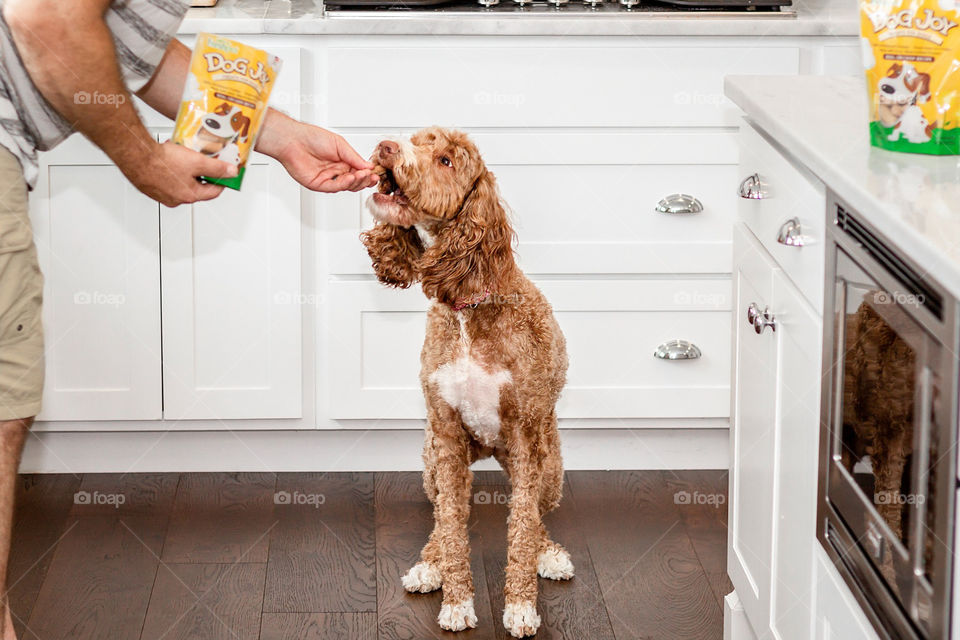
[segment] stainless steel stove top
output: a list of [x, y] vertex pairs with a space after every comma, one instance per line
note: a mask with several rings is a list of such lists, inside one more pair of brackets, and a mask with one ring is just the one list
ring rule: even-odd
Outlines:
[[[695, 3], [690, 0], [572, 0], [325, 0], [328, 12], [340, 15], [382, 14], [387, 13], [402, 15], [430, 13], [454, 16], [459, 15], [491, 15], [499, 17], [531, 15], [541, 17], [560, 15], [573, 15], [610, 17], [616, 15], [646, 15], [660, 17], [796, 17], [796, 12], [787, 0], [705, 0]], [[751, 2], [753, 6], [741, 6], [746, 2]]]

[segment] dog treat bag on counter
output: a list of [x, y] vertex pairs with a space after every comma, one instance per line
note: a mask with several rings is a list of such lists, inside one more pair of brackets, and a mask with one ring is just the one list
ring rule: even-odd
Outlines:
[[941, 155], [960, 155], [960, 14], [960, 0], [860, 0], [862, 41], [871, 111], [870, 135], [873, 146], [896, 151]]
[[246, 162], [253, 148], [263, 119], [266, 114], [268, 99], [281, 66], [279, 58], [264, 51], [215, 35], [201, 33], [197, 38], [172, 138], [174, 142], [204, 154], [239, 166], [239, 173], [234, 179], [204, 178], [210, 182], [239, 190], [245, 171]]

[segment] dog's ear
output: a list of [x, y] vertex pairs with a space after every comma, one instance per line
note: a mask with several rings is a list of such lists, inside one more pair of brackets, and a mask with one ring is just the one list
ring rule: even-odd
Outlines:
[[249, 134], [249, 128], [252, 120], [248, 117], [241, 115], [241, 129], [239, 133], [239, 139], [245, 142]]
[[220, 115], [226, 115], [231, 111], [231, 106], [229, 103], [223, 102], [214, 109], [213, 113]]
[[926, 73], [917, 73], [916, 89], [912, 88], [910, 89], [916, 91], [918, 102], [924, 103], [928, 101], [930, 97], [930, 90], [931, 76]]
[[493, 174], [484, 168], [455, 218], [444, 224], [439, 230], [435, 243], [426, 250], [420, 263], [420, 270], [423, 289], [427, 296], [451, 305], [463, 299], [494, 291], [513, 264], [512, 245], [514, 234], [501, 201]]
[[361, 239], [372, 261], [372, 265], [379, 281], [391, 287], [408, 288], [418, 280], [418, 273], [417, 263], [424, 251], [416, 230], [412, 228], [405, 228], [395, 225], [377, 222], [373, 228], [361, 234]]
[[890, 68], [888, 72], [887, 77], [892, 78], [896, 78], [900, 76], [903, 69], [903, 65], [899, 63], [894, 63]]

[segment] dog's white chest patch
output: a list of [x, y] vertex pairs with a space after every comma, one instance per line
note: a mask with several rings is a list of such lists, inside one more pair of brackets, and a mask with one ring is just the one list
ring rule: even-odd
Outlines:
[[464, 423], [481, 443], [487, 446], [493, 446], [500, 434], [500, 387], [512, 381], [512, 375], [508, 370], [489, 371], [469, 355], [469, 348], [464, 348], [464, 354], [454, 361], [441, 365], [430, 375], [430, 381], [435, 384], [442, 399], [450, 406], [459, 412]]

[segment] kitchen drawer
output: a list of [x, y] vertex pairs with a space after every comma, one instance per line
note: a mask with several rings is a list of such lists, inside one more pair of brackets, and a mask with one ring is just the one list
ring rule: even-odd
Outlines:
[[[762, 134], [746, 123], [741, 129], [740, 180], [739, 216], [756, 236], [791, 280], [818, 312], [822, 313], [824, 284], [826, 199], [824, 186], [817, 178], [789, 159]], [[777, 238], [791, 219], [799, 223], [798, 235], [802, 240], [802, 246], [784, 244]], [[748, 188], [761, 193], [761, 199], [743, 198], [743, 191]], [[749, 187], [755, 180], [757, 176], [761, 185]]]
[[[548, 280], [537, 283], [553, 305], [567, 339], [570, 364], [568, 382], [557, 411], [561, 419], [604, 418], [725, 418], [729, 415], [730, 329], [730, 283], [726, 278], [705, 280]], [[331, 334], [328, 400], [333, 419], [423, 419], [426, 414], [419, 383], [420, 355], [428, 302], [416, 288], [406, 291], [390, 290], [373, 281], [331, 281], [327, 309]], [[703, 355], [697, 360], [669, 361], [653, 357], [658, 345], [677, 338], [689, 340], [699, 347]]]
[[[635, 45], [574, 47], [556, 40], [533, 42], [527, 46], [505, 46], [478, 39], [476, 46], [452, 45], [440, 39], [435, 46], [424, 46], [421, 41], [384, 39], [380, 42], [369, 40], [362, 46], [331, 46], [319, 73], [327, 78], [328, 125], [336, 128], [381, 126], [418, 128], [432, 123], [462, 127], [594, 127], [600, 120], [606, 127], [737, 126], [738, 109], [723, 96], [724, 75], [793, 74], [799, 73], [799, 48], [790, 46], [697, 46], [686, 42], [683, 46], [653, 46], [638, 40]], [[366, 90], [358, 90], [356, 69], [379, 70]]]
[[[518, 250], [521, 267], [530, 274], [695, 273], [730, 273], [731, 228], [736, 216], [737, 197], [730, 185], [737, 181], [736, 135], [724, 132], [686, 133], [480, 133], [473, 136], [498, 180], [504, 200], [508, 203], [519, 238]], [[357, 239], [359, 231], [373, 224], [363, 205], [370, 192], [361, 194], [345, 193], [323, 200], [329, 232], [327, 254], [332, 274], [370, 273], [369, 259]], [[661, 198], [679, 192], [695, 196], [704, 206], [699, 214], [661, 214], [655, 209]], [[371, 151], [386, 134], [358, 134], [347, 137], [364, 153]]]

